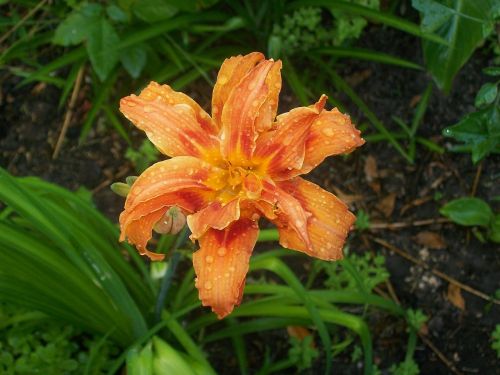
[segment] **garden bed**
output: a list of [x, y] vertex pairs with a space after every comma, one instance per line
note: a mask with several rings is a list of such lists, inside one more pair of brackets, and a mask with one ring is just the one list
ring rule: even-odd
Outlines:
[[[349, 244], [352, 253], [380, 252], [385, 256], [393, 290], [382, 284], [380, 291], [397, 300], [406, 308], [419, 308], [430, 318], [421, 332], [426, 342], [419, 341], [415, 355], [422, 374], [490, 374], [499, 373], [496, 356], [491, 347], [491, 334], [500, 314], [500, 307], [460, 288], [450, 287], [450, 282], [430, 270], [438, 270], [445, 275], [489, 296], [493, 295], [498, 287], [498, 270], [500, 266], [500, 253], [497, 245], [481, 242], [467, 229], [440, 220], [439, 207], [453, 198], [475, 195], [489, 202], [500, 195], [500, 157], [494, 154], [477, 165], [473, 165], [468, 154], [445, 153], [441, 155], [417, 146], [416, 162], [412, 166], [386, 142], [369, 142], [349, 157], [330, 158], [307, 177], [347, 200], [354, 211], [363, 210], [370, 217], [371, 229], [352, 231]], [[109, 191], [109, 184], [135, 174], [133, 165], [124, 156], [128, 146], [116, 133], [97, 126], [83, 145], [78, 145], [79, 125], [89, 109], [88, 92], [84, 86], [77, 100], [77, 108], [63, 147], [57, 159], [52, 159], [53, 150], [65, 112], [58, 109], [59, 91], [53, 87], [42, 83], [17, 88], [20, 79], [9, 76], [3, 76], [0, 95], [0, 164], [16, 176], [35, 175], [75, 190], [82, 186], [91, 191], [98, 208], [115, 222], [123, 206], [123, 199]], [[431, 80], [425, 72], [392, 67], [379, 64], [344, 61], [341, 76], [350, 82], [361, 97], [389, 128], [398, 129], [390, 117], [397, 116], [409, 122], [421, 95]], [[490, 57], [480, 49], [465, 66], [455, 80], [451, 95], [445, 96], [435, 88], [418, 134], [444, 147], [450, 141], [441, 136], [442, 129], [457, 122], [472, 109], [475, 95], [486, 77], [480, 73]], [[381, 314], [370, 325], [374, 343], [374, 361], [382, 369], [404, 359], [407, 336], [403, 321]], [[358, 45], [406, 58], [411, 61], [422, 62], [417, 40], [405, 34], [378, 26], [369, 26]], [[265, 349], [261, 342], [277, 341], [276, 350], [286, 352], [286, 332], [272, 332], [249, 336], [249, 357], [251, 369], [260, 367]], [[228, 357], [224, 346], [214, 346], [209, 349], [211, 363], [223, 375], [237, 372], [238, 363]], [[334, 368], [338, 374], [361, 372], [357, 364], [344, 354], [334, 360]], [[210, 89], [205, 82], [197, 82], [189, 90], [206, 109], [210, 101]], [[352, 117], [360, 126], [367, 122], [362, 113], [340, 92], [336, 97], [346, 104]], [[298, 104], [288, 90], [283, 91], [284, 108]], [[297, 275], [307, 275], [308, 264], [293, 264]], [[139, 145], [143, 135], [129, 127], [134, 144]], [[427, 269], [401, 256], [401, 251], [428, 265]], [[317, 373], [325, 367], [320, 358], [309, 373]]]

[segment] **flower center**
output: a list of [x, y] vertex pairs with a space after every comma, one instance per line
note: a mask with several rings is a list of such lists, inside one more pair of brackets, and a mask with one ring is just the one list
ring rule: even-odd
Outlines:
[[253, 200], [259, 199], [262, 191], [262, 184], [261, 177], [250, 167], [245, 167], [235, 166], [228, 164], [227, 166], [226, 183], [225, 187], [220, 191], [219, 196], [221, 200], [226, 202], [235, 198], [236, 197]]

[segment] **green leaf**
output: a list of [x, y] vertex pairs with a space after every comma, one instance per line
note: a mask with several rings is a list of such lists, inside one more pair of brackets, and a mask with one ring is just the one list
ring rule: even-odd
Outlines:
[[129, 21], [130, 20], [130, 16], [123, 9], [116, 5], [112, 4], [113, 5], [109, 5], [106, 9], [106, 13], [110, 19], [119, 23], [125, 23]]
[[105, 80], [113, 69], [118, 61], [119, 57], [119, 53], [117, 47], [120, 41], [120, 39], [113, 27], [103, 16], [95, 25], [88, 36], [87, 50], [90, 60], [95, 71], [101, 81]]
[[483, 69], [483, 73], [484, 73], [491, 76], [500, 76], [500, 67], [488, 67]]
[[191, 12], [195, 12], [201, 10], [201, 9], [210, 7], [217, 3], [220, 0], [165, 0], [165, 2], [176, 8], [183, 11]]
[[165, 20], [170, 18], [176, 14], [178, 10], [175, 6], [171, 5], [168, 0], [143, 0], [136, 2], [133, 6], [133, 11], [136, 16], [140, 19], [149, 23], [152, 23]]
[[197, 375], [193, 368], [193, 358], [188, 358], [184, 359], [181, 353], [176, 350], [164, 341], [156, 337], [152, 340], [154, 348], [154, 355], [153, 362], [154, 374], [161, 375], [178, 374], [193, 375]]
[[467, 61], [474, 51], [487, 36], [484, 31], [491, 28], [494, 21], [494, 14], [498, 11], [499, 5], [497, 0], [412, 0], [412, 6], [422, 14], [421, 31], [437, 34], [447, 41], [448, 45], [437, 44], [429, 41], [423, 41], [423, 47], [424, 55], [428, 69], [433, 75], [439, 87], [447, 93], [450, 91], [453, 79], [460, 69]]
[[498, 91], [497, 85], [493, 83], [486, 83], [481, 87], [476, 96], [475, 100], [475, 104], [476, 108], [479, 108], [492, 103], [495, 99], [497, 95]]
[[[75, 194], [51, 184], [35, 178], [14, 178], [0, 168], [0, 201], [15, 212], [9, 216], [0, 220], [0, 301], [12, 302], [44, 313], [59, 320], [70, 322], [89, 331], [104, 334], [110, 333], [110, 337], [121, 345], [127, 345], [147, 331], [145, 317], [153, 302], [152, 292], [146, 286], [150, 280], [141, 278], [134, 268], [144, 271], [144, 266], [137, 258], [136, 252], [126, 246], [117, 246], [118, 232], [116, 227], [106, 219], [88, 203]], [[122, 250], [127, 251], [134, 263], [134, 267], [122, 257]]]
[[59, 45], [66, 46], [79, 44], [87, 38], [99, 21], [102, 8], [99, 4], [86, 4], [79, 10], [72, 12], [56, 29], [52, 42]]
[[148, 343], [140, 352], [137, 347], [134, 347], [128, 351], [127, 356], [126, 362], [127, 366], [127, 375], [153, 375], [153, 359], [152, 344]]
[[453, 200], [449, 202], [440, 209], [440, 213], [454, 222], [461, 225], [468, 226], [479, 226], [488, 227], [493, 218], [493, 213], [489, 205], [484, 201], [482, 199], [470, 197], [466, 197]]
[[484, 109], [467, 115], [457, 124], [443, 130], [443, 135], [452, 137], [459, 141], [471, 146], [473, 163], [477, 162], [495, 150], [500, 144], [500, 110], [498, 106], [490, 106]]
[[316, 53], [320, 55], [325, 55], [350, 58], [378, 62], [386, 64], [420, 70], [424, 69], [419, 65], [413, 62], [376, 51], [365, 49], [349, 47], [324, 47], [309, 51], [312, 53]]
[[135, 45], [121, 51], [121, 55], [120, 59], [122, 64], [127, 71], [131, 76], [133, 78], [137, 79], [140, 75], [146, 64], [147, 60], [147, 55], [146, 48], [142, 45]]
[[491, 224], [489, 236], [489, 239], [494, 242], [499, 243], [500, 243], [500, 214], [497, 214], [494, 218]]

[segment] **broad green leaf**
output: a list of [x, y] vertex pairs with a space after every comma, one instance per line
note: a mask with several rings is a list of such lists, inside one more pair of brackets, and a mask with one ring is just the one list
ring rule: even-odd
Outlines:
[[120, 41], [120, 39], [113, 27], [103, 16], [95, 25], [88, 36], [87, 51], [92, 65], [100, 80], [104, 81], [115, 66], [119, 58], [119, 53], [117, 47]]
[[423, 47], [424, 55], [428, 69], [433, 75], [439, 87], [447, 93], [450, 91], [453, 79], [460, 69], [467, 61], [475, 50], [491, 31], [495, 16], [500, 9], [499, 0], [412, 0], [413, 7], [419, 11], [422, 17], [421, 28], [423, 32], [437, 34], [447, 41], [448, 45], [439, 44], [429, 41], [423, 41]]
[[488, 67], [483, 69], [483, 73], [484, 73], [491, 76], [500, 76], [500, 67]]
[[129, 21], [130, 17], [128, 13], [126, 13], [123, 9], [118, 6], [114, 4], [110, 4], [112, 5], [107, 6], [106, 11], [107, 14], [111, 20], [121, 23], [125, 23]]
[[165, 20], [170, 18], [176, 14], [178, 10], [176, 7], [170, 4], [170, 1], [166, 0], [142, 0], [134, 3], [133, 8], [132, 8], [135, 15], [140, 19], [149, 23], [152, 23]]
[[497, 214], [494, 218], [491, 224], [489, 236], [489, 239], [494, 242], [499, 243], [500, 243], [500, 214]]
[[134, 45], [121, 51], [121, 57], [120, 59], [122, 64], [129, 74], [134, 78], [138, 78], [146, 64], [147, 60], [147, 53], [145, 47], [142, 45]]
[[500, 146], [500, 110], [498, 106], [490, 106], [484, 109], [467, 115], [457, 124], [443, 130], [443, 135], [452, 137], [459, 141], [471, 146], [472, 150], [472, 157], [474, 164]]
[[495, 99], [497, 95], [498, 91], [498, 88], [496, 84], [492, 83], [486, 83], [481, 87], [476, 96], [475, 100], [475, 104], [476, 108], [479, 108], [492, 103]]
[[493, 219], [493, 213], [490, 207], [486, 202], [478, 198], [468, 197], [466, 198], [461, 198], [450, 201], [440, 209], [440, 213], [444, 216], [448, 217], [449, 219], [458, 224], [466, 226], [479, 226], [488, 227]]
[[54, 35], [53, 43], [64, 46], [75, 45], [80, 43], [85, 40], [92, 31], [100, 19], [100, 15], [102, 11], [102, 7], [98, 4], [85, 4], [82, 8], [71, 13], [57, 28]]

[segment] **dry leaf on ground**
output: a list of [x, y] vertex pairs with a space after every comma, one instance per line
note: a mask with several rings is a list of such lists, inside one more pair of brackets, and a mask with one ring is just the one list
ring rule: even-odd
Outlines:
[[452, 304], [458, 308], [463, 311], [465, 310], [465, 301], [461, 293], [461, 289], [457, 285], [453, 284], [450, 283], [448, 287], [447, 298]]
[[442, 236], [435, 232], [427, 231], [423, 231], [418, 233], [415, 237], [416, 242], [421, 245], [427, 247], [431, 249], [442, 249], [446, 248], [446, 243]]
[[376, 206], [379, 211], [387, 218], [391, 216], [395, 207], [396, 193], [390, 193], [380, 201]]

